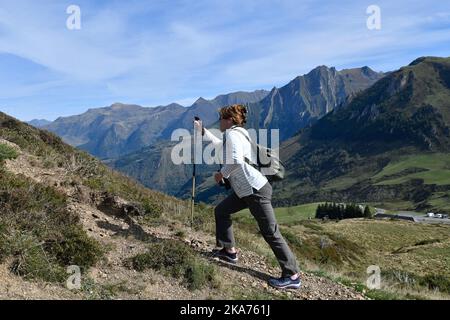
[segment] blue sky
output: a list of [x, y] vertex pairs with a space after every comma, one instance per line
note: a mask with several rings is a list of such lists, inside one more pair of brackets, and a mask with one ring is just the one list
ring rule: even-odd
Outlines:
[[[0, 0], [0, 110], [23, 120], [38, 118], [54, 119], [58, 117], [81, 113], [90, 108], [103, 107], [116, 102], [133, 103], [151, 107], [176, 102], [188, 106], [199, 97], [212, 98], [219, 94], [242, 90], [270, 89], [274, 86], [280, 86], [320, 65], [334, 66], [340, 69], [367, 65], [378, 71], [394, 70], [422, 55], [450, 56], [450, 2], [440, 0], [418, 1], [366, 1], [236, 0], [96, 1], [64, 0], [14, 1]], [[81, 8], [81, 30], [70, 30], [66, 27], [67, 7], [74, 4]], [[368, 6], [375, 4], [381, 8], [381, 30], [369, 30], [366, 25]]]

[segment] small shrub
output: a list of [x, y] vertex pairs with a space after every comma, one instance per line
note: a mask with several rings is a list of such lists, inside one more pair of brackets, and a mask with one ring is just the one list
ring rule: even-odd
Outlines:
[[450, 280], [449, 278], [442, 275], [434, 274], [430, 274], [419, 278], [418, 283], [423, 286], [427, 287], [432, 290], [438, 290], [441, 292], [450, 293]]
[[161, 206], [157, 203], [148, 199], [146, 199], [142, 201], [142, 205], [144, 210], [144, 213], [152, 218], [159, 218], [162, 216], [163, 210]]
[[17, 151], [13, 148], [5, 144], [0, 144], [0, 163], [1, 163], [6, 160], [10, 159], [14, 159], [18, 157], [18, 155]]
[[56, 211], [60, 208], [64, 208], [66, 203], [66, 196], [60, 192], [51, 187], [36, 183], [33, 182], [22, 176], [17, 176], [5, 171], [0, 170], [0, 208], [4, 211], [18, 213], [25, 211], [42, 211], [47, 212]]
[[138, 271], [143, 271], [149, 268], [161, 271], [167, 271], [171, 276], [176, 277], [183, 275], [185, 268], [193, 258], [193, 253], [191, 248], [183, 244], [176, 241], [169, 240], [151, 244], [148, 249], [147, 253], [139, 254], [132, 259], [133, 268]]
[[147, 252], [139, 254], [131, 259], [131, 264], [134, 269], [138, 271], [143, 271], [147, 269], [153, 269], [162, 272], [175, 278], [183, 277], [186, 282], [189, 289], [194, 290], [199, 289], [207, 285], [217, 287], [218, 285], [215, 268], [211, 265], [199, 259], [191, 248], [185, 244], [174, 240], [165, 240], [150, 245]]
[[49, 244], [48, 251], [52, 253], [57, 258], [59, 263], [65, 266], [73, 265], [77, 265], [83, 270], [84, 270], [96, 264], [103, 256], [104, 252], [98, 242], [88, 236], [84, 230], [80, 227], [72, 227], [65, 231], [61, 241], [57, 241]]
[[176, 237], [183, 238], [187, 235], [186, 234], [183, 230], [178, 230], [175, 234]]
[[188, 286], [192, 290], [201, 289], [201, 288], [210, 284], [214, 287], [218, 287], [219, 284], [214, 266], [213, 266], [200, 260], [196, 259], [190, 263], [186, 270], [185, 276]]
[[64, 268], [58, 265], [54, 258], [46, 253], [40, 241], [34, 236], [27, 234], [16, 234], [9, 242], [10, 248], [10, 252], [15, 258], [11, 266], [11, 271], [14, 273], [27, 279], [39, 279], [51, 282], [63, 282], [66, 276]]

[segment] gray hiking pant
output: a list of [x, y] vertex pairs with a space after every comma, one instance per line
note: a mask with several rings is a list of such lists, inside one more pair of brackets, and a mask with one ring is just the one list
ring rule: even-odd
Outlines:
[[271, 204], [272, 190], [270, 183], [268, 183], [259, 190], [253, 189], [254, 194], [240, 198], [234, 192], [215, 207], [216, 231], [216, 236], [217, 246], [222, 247], [230, 248], [235, 246], [235, 241], [233, 233], [231, 215], [243, 209], [248, 208], [258, 224], [262, 235], [273, 251], [279, 263], [282, 270], [282, 276], [285, 277], [293, 275], [299, 272], [298, 264], [294, 255], [288, 246], [281, 234], [275, 217], [273, 208]]

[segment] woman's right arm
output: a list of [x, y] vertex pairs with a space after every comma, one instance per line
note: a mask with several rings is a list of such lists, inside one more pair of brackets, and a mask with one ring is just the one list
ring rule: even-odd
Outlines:
[[202, 132], [202, 129], [204, 133], [203, 135], [206, 141], [210, 141], [215, 145], [221, 145], [223, 144], [223, 140], [214, 135], [214, 134], [207, 129], [202, 127], [202, 122], [197, 120], [193, 122], [197, 131], [198, 129], [198, 132]]
[[207, 141], [211, 141], [214, 145], [222, 145], [223, 141], [223, 140], [214, 135], [214, 134], [205, 128], [204, 129], [204, 136]]

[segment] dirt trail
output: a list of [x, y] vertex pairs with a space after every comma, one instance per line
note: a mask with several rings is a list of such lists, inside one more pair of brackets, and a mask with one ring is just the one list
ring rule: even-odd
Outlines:
[[86, 232], [109, 249], [105, 259], [89, 271], [88, 278], [95, 284], [85, 292], [74, 292], [57, 285], [26, 281], [10, 273], [6, 264], [0, 265], [0, 298], [9, 299], [59, 299], [108, 298], [111, 293], [111, 298], [122, 299], [227, 299], [227, 293], [233, 288], [243, 292], [252, 290], [273, 295], [274, 298], [287, 296], [293, 299], [365, 299], [360, 293], [330, 280], [306, 273], [301, 272], [302, 286], [300, 290], [279, 291], [267, 286], [268, 275], [278, 275], [279, 270], [265, 264], [264, 259], [252, 252], [244, 250], [240, 252], [240, 263], [235, 266], [216, 261], [222, 280], [222, 285], [228, 289], [221, 292], [211, 289], [205, 289], [191, 292], [178, 280], [171, 279], [153, 271], [137, 272], [124, 266], [126, 259], [146, 250], [145, 238], [176, 239], [187, 243], [204, 256], [213, 249], [214, 240], [212, 236], [196, 231], [189, 231], [189, 237], [180, 240], [168, 226], [151, 227], [139, 225], [131, 216], [118, 216], [106, 211], [99, 210], [95, 203], [83, 201], [90, 196], [86, 188], [63, 183], [69, 176], [63, 168], [42, 168], [37, 158], [21, 151], [18, 159], [6, 161], [5, 166], [8, 170], [16, 174], [22, 174], [38, 182], [51, 185], [64, 192], [69, 198], [68, 209], [79, 215]]

